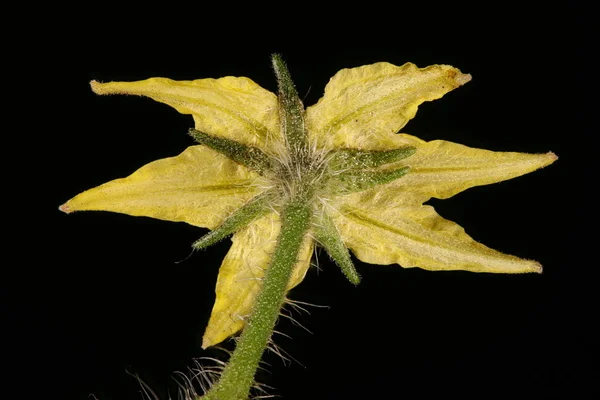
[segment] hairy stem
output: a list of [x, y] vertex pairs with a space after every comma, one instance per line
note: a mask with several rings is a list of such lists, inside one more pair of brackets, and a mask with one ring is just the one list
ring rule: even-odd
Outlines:
[[276, 248], [272, 256], [271, 263], [264, 276], [262, 288], [257, 298], [252, 315], [242, 333], [235, 350], [220, 379], [202, 399], [207, 400], [238, 400], [247, 399], [261, 358], [273, 330], [283, 302], [290, 277], [309, 226], [310, 206], [305, 200], [293, 199], [283, 209], [281, 221], [282, 225]]

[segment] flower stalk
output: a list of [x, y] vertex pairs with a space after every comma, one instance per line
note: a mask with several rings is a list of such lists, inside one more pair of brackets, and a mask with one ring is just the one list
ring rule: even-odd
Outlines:
[[257, 298], [253, 312], [239, 339], [235, 350], [220, 379], [202, 399], [207, 400], [238, 400], [247, 399], [251, 387], [254, 382], [254, 376], [263, 353], [271, 336], [281, 308], [283, 304], [288, 283], [294, 266], [297, 262], [301, 247], [309, 227], [311, 212], [310, 204], [303, 199], [298, 198], [292, 200], [284, 207], [281, 218], [281, 230], [271, 263], [263, 279], [263, 286]]

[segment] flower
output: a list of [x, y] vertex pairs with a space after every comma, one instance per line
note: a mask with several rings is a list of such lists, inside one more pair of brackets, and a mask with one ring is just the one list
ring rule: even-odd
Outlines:
[[[512, 273], [542, 272], [540, 263], [504, 254], [486, 247], [469, 237], [460, 226], [439, 216], [431, 206], [422, 204], [431, 198], [445, 199], [470, 187], [494, 183], [522, 175], [548, 165], [558, 158], [552, 153], [530, 154], [481, 150], [441, 140], [427, 142], [406, 134], [397, 134], [414, 115], [422, 102], [434, 100], [471, 80], [471, 76], [445, 64], [419, 68], [410, 63], [400, 66], [382, 62], [338, 72], [326, 86], [324, 96], [314, 105], [306, 108], [303, 121], [285, 121], [307, 134], [301, 161], [290, 162], [289, 142], [302, 139], [286, 135], [280, 98], [243, 76], [184, 81], [156, 78], [133, 82], [90, 83], [96, 94], [130, 94], [146, 96], [171, 106], [181, 113], [193, 115], [195, 126], [189, 133], [201, 144], [188, 147], [180, 155], [151, 162], [125, 178], [114, 180], [79, 194], [60, 207], [61, 211], [102, 210], [188, 223], [213, 230], [194, 244], [195, 249], [203, 248], [231, 234], [233, 243], [220, 268], [216, 289], [216, 300], [203, 340], [203, 347], [214, 345], [239, 331], [252, 308], [280, 230], [279, 213], [283, 200], [297, 187], [288, 183], [297, 175], [307, 182], [312, 206], [311, 229], [305, 237], [287, 289], [301, 283], [308, 269], [315, 243], [323, 246], [353, 283], [358, 283], [359, 277], [351, 263], [348, 248], [363, 262], [375, 264], [399, 264], [405, 268], [418, 267], [429, 270], [463, 270], [477, 272]], [[285, 107], [303, 107], [299, 101]]]

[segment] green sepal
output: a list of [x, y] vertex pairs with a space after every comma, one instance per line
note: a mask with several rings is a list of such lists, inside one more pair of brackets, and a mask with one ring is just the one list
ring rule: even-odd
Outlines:
[[331, 187], [335, 194], [347, 194], [366, 190], [378, 185], [389, 183], [400, 178], [408, 173], [410, 167], [402, 167], [402, 168], [383, 170], [350, 170], [331, 177], [332, 183]]
[[202, 249], [212, 245], [243, 228], [253, 221], [266, 214], [272, 209], [268, 206], [270, 201], [272, 194], [269, 190], [255, 197], [238, 209], [226, 219], [216, 228], [193, 243], [192, 247], [196, 250]]
[[399, 161], [413, 155], [416, 151], [416, 147], [404, 147], [396, 149], [383, 151], [368, 151], [352, 149], [343, 149], [334, 151], [330, 163], [331, 166], [337, 170], [354, 169], [375, 168], [387, 164]]
[[192, 128], [188, 132], [197, 142], [210, 148], [226, 156], [230, 159], [255, 171], [264, 176], [271, 168], [270, 157], [257, 147], [245, 145], [230, 139], [223, 138], [210, 135]]
[[315, 239], [326, 251], [332, 260], [339, 266], [343, 273], [352, 284], [357, 285], [360, 283], [360, 276], [357, 272], [353, 264], [348, 250], [343, 241], [332, 220], [324, 213], [318, 223], [313, 225], [313, 232]]
[[289, 149], [292, 156], [297, 158], [307, 151], [307, 135], [304, 123], [304, 116], [305, 110], [302, 102], [299, 97], [296, 89], [288, 69], [280, 54], [272, 54], [272, 63], [275, 73], [278, 85], [278, 92], [279, 112], [282, 129], [283, 134]]

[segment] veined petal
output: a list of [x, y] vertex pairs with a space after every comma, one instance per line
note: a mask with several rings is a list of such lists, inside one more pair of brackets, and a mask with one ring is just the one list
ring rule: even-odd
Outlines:
[[176, 222], [186, 222], [192, 225], [213, 229], [235, 210], [262, 191], [256, 184], [260, 176], [214, 151], [203, 146], [191, 146], [178, 156], [157, 160], [142, 167], [128, 177], [114, 180], [79, 194], [59, 208], [65, 212], [92, 210], [117, 212], [137, 216], [144, 216]]
[[448, 92], [470, 80], [470, 75], [461, 73], [458, 69], [445, 65], [436, 65], [421, 69], [408, 62], [400, 67], [387, 63], [382, 62], [350, 69], [343, 69], [334, 76], [326, 86], [324, 95], [316, 105], [307, 108], [306, 121], [310, 136], [324, 147], [344, 147], [367, 150], [386, 150], [395, 144], [393, 137], [416, 113], [418, 106], [423, 102], [438, 99]]
[[[237, 232], [232, 238], [233, 243], [220, 268], [216, 288], [216, 299], [207, 328], [204, 334], [202, 347], [205, 348], [219, 343], [242, 329], [244, 325], [244, 320], [250, 315], [257, 296], [261, 287], [264, 274], [269, 265], [271, 255], [275, 249], [277, 237], [281, 227], [277, 214], [273, 213], [252, 223], [245, 228]], [[299, 284], [304, 278], [309, 267], [312, 254], [313, 242], [307, 235], [297, 263], [294, 269], [288, 286], [288, 290]]]
[[553, 163], [558, 158], [554, 153], [534, 154], [511, 152], [497, 152], [473, 148], [451, 142], [439, 140], [425, 142], [408, 135], [400, 135], [403, 142], [411, 142], [417, 149], [415, 154], [398, 164], [410, 166], [410, 172], [402, 178], [387, 185], [388, 196], [403, 196], [407, 192], [412, 192], [422, 203], [432, 197], [443, 199], [448, 198], [462, 191], [471, 187], [495, 183], [529, 173]]
[[406, 268], [417, 267], [429, 270], [463, 270], [475, 272], [512, 273], [541, 272], [542, 266], [535, 261], [525, 260], [493, 250], [477, 242], [467, 235], [462, 227], [441, 217], [429, 206], [383, 207], [370, 208], [368, 204], [360, 208], [344, 207], [333, 219], [346, 244], [359, 259], [368, 263], [385, 265], [397, 263]]
[[216, 136], [221, 136], [249, 145], [263, 147], [274, 140], [279, 140], [280, 136], [277, 97], [272, 93], [264, 89], [248, 78], [238, 77], [226, 77], [218, 79], [202, 79], [190, 81], [176, 81], [165, 78], [155, 78], [132, 82], [113, 82], [105, 83], [91, 82], [92, 90], [98, 94], [129, 94], [146, 96], [171, 106], [181, 113], [194, 115], [195, 129]]

